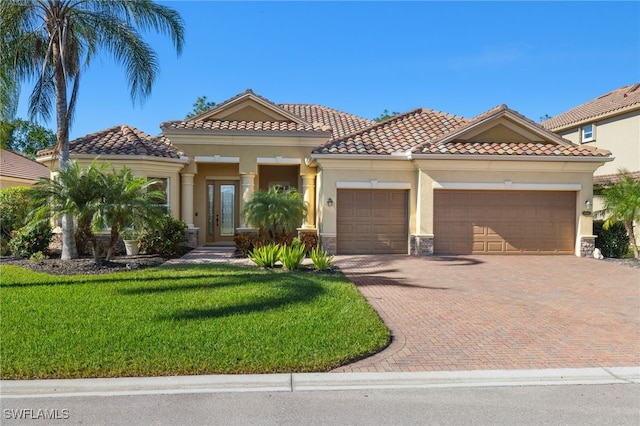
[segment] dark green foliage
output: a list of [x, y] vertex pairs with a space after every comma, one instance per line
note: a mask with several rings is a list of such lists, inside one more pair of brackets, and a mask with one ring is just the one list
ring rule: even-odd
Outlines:
[[0, 120], [0, 148], [7, 149], [19, 153], [28, 158], [35, 159], [38, 151], [56, 144], [57, 140], [56, 134], [52, 131], [42, 126], [27, 120], [19, 119], [9, 120]]
[[301, 195], [294, 188], [284, 188], [277, 186], [272, 186], [267, 191], [257, 190], [252, 196], [251, 200], [246, 203], [242, 213], [245, 217], [248, 223], [259, 229], [261, 233], [275, 243], [290, 243], [295, 236], [296, 229], [300, 226], [307, 212], [307, 207]]
[[183, 244], [186, 239], [186, 232], [187, 226], [184, 221], [176, 219], [169, 215], [164, 215], [152, 229], [144, 230], [140, 236], [140, 252], [143, 254], [158, 254], [162, 256], [169, 257], [175, 256], [181, 254], [183, 250]]
[[47, 253], [50, 241], [52, 236], [51, 227], [49, 223], [45, 221], [41, 221], [34, 224], [26, 226], [16, 231], [12, 231], [12, 237], [9, 243], [9, 248], [12, 255], [19, 256], [28, 257], [37, 252]]
[[202, 96], [197, 98], [193, 105], [193, 110], [185, 116], [185, 120], [200, 114], [214, 107], [216, 103], [212, 101], [207, 101], [207, 96]]
[[381, 114], [381, 115], [373, 119], [373, 121], [377, 122], [381, 122], [400, 114], [400, 113], [395, 111], [391, 112], [389, 110], [385, 109]]
[[595, 241], [595, 245], [601, 252], [604, 257], [613, 258], [621, 258], [625, 256], [629, 249], [630, 240], [624, 225], [622, 222], [612, 222], [606, 230], [604, 226], [605, 221], [601, 220], [594, 220], [593, 225], [594, 233], [597, 237]]
[[29, 213], [37, 206], [32, 197], [33, 190], [27, 187], [14, 187], [0, 190], [0, 235], [7, 240], [11, 238], [11, 232], [19, 229], [26, 225]]

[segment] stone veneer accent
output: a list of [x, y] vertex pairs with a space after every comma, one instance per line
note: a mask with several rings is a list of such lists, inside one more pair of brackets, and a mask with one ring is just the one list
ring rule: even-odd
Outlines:
[[583, 236], [582, 238], [581, 236], [580, 252], [580, 256], [583, 257], [591, 257], [595, 248], [595, 236]]
[[191, 248], [195, 248], [199, 246], [198, 236], [198, 232], [199, 228], [197, 227], [189, 227], [186, 231], [186, 240], [184, 244], [187, 247]]
[[434, 252], [433, 240], [433, 236], [426, 236], [412, 235], [410, 238], [410, 252], [412, 256], [421, 256], [419, 257], [433, 256]]
[[320, 242], [322, 249], [326, 251], [328, 254], [332, 254], [332, 255], [336, 254], [337, 250], [337, 238], [336, 236], [332, 236], [320, 235]]

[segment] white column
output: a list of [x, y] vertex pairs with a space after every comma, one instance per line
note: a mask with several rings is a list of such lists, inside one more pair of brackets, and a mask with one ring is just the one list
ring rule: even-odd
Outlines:
[[[255, 173], [241, 173], [242, 183], [242, 196], [240, 208], [242, 212], [247, 202], [250, 200], [255, 190]], [[248, 227], [242, 214], [240, 214], [241, 218], [241, 228], [248, 228]]]
[[316, 174], [303, 174], [302, 177], [302, 186], [303, 198], [308, 207], [307, 216], [303, 222], [303, 229], [315, 229], [315, 182]]
[[181, 208], [181, 219], [187, 224], [190, 229], [195, 227], [193, 222], [194, 216], [193, 212], [194, 210], [194, 173], [181, 173], [181, 193], [182, 197]]

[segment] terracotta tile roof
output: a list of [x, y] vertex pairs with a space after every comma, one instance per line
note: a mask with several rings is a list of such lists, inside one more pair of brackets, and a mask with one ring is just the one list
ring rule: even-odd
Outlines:
[[45, 166], [21, 155], [8, 150], [2, 149], [0, 157], [0, 176], [31, 180], [36, 180], [42, 177], [49, 177], [50, 175], [49, 169]]
[[301, 124], [292, 122], [276, 121], [261, 121], [209, 120], [205, 121], [201, 120], [189, 120], [187, 121], [174, 121], [164, 122], [159, 126], [163, 129], [189, 129], [229, 131], [271, 132], [310, 132], [329, 131], [325, 127], [318, 125], [315, 126], [309, 123]]
[[[338, 140], [331, 141], [313, 150], [313, 154], [388, 154], [410, 152], [414, 154], [481, 155], [511, 156], [598, 157], [607, 157], [611, 154], [607, 151], [584, 145], [578, 146], [541, 127], [536, 123], [504, 105], [499, 105], [469, 120], [464, 118], [427, 109], [418, 109], [400, 115]], [[547, 137], [548, 141], [542, 142], [477, 142], [460, 138], [467, 130], [480, 123], [503, 115], [507, 115], [530, 126]]]
[[408, 151], [414, 147], [451, 131], [468, 122], [465, 118], [428, 109], [421, 108], [402, 114], [398, 115], [364, 129], [328, 143], [314, 149], [311, 153], [320, 154], [389, 154]]
[[332, 139], [340, 138], [375, 124], [374, 121], [327, 107], [313, 104], [280, 104], [279, 106], [309, 123], [319, 123], [324, 126], [328, 126], [332, 131]]
[[492, 143], [480, 142], [458, 141], [430, 144], [425, 145], [420, 151], [421, 154], [449, 154], [472, 155], [521, 156], [540, 156], [569, 157], [581, 156], [596, 157], [607, 157], [611, 154], [608, 151], [594, 148], [589, 146], [566, 146], [553, 143], [534, 142], [530, 143], [515, 142], [511, 143], [496, 142]]
[[[167, 138], [162, 135], [153, 137], [133, 127], [125, 125], [120, 125], [70, 141], [70, 154], [77, 154], [104, 155], [142, 155], [169, 158], [179, 158], [182, 154], [182, 152], [173, 147]], [[53, 153], [53, 149], [49, 149], [38, 152], [39, 156], [49, 155]]]
[[[593, 181], [593, 186], [609, 186], [618, 182], [621, 180], [621, 174], [613, 174], [594, 176]], [[635, 171], [633, 172], [629, 172], [630, 176], [635, 180], [640, 180], [640, 171]]]
[[[160, 125], [161, 129], [192, 129], [218, 131], [276, 132], [331, 132], [331, 139], [338, 138], [372, 125], [374, 121], [320, 105], [310, 104], [277, 104], [255, 93], [250, 88], [235, 96], [210, 109], [187, 120], [166, 121]], [[224, 110], [227, 106], [248, 97], [255, 97], [275, 110], [293, 119], [293, 122], [281, 121], [247, 121], [225, 120], [207, 120], [206, 118], [219, 111]]]
[[605, 116], [614, 115], [632, 109], [640, 108], [640, 83], [624, 86], [606, 94], [575, 107], [565, 112], [555, 116], [541, 123], [543, 127], [554, 130], [569, 127], [573, 124], [576, 124]]

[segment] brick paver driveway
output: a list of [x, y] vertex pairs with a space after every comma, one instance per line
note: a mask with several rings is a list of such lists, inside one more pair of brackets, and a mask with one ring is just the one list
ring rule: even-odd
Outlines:
[[570, 256], [487, 256], [436, 258], [429, 259], [386, 255], [382, 256], [336, 256], [336, 262], [356, 285], [392, 331], [393, 341], [387, 349], [373, 356], [335, 370], [345, 372], [425, 371], [448, 370], [556, 368], [624, 366], [640, 366], [640, 269], [589, 259]]

